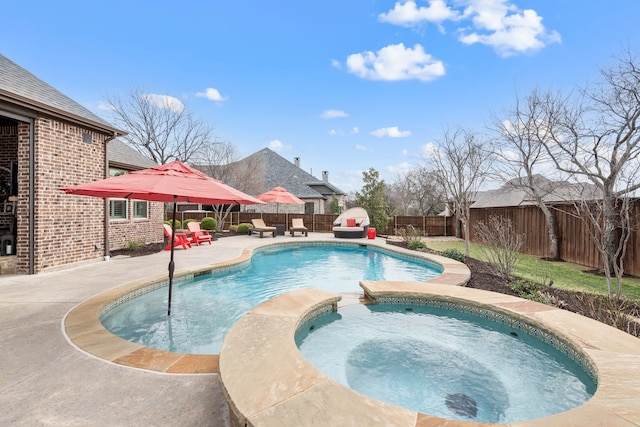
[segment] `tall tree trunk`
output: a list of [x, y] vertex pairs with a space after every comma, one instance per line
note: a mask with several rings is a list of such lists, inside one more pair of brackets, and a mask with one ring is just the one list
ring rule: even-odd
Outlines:
[[615, 272], [616, 255], [615, 232], [617, 220], [617, 214], [615, 210], [615, 202], [613, 198], [606, 195], [603, 199], [603, 221], [601, 241], [603, 252], [603, 266], [607, 282], [609, 298], [612, 299], [615, 295], [616, 299], [620, 297], [620, 285], [618, 285], [614, 296], [612, 280], [612, 272]]
[[469, 224], [469, 220], [467, 217], [466, 221], [463, 221], [464, 232], [465, 244], [465, 256], [468, 257], [470, 256], [470, 237], [469, 228], [470, 230]]
[[553, 214], [549, 208], [544, 202], [540, 206], [546, 221], [547, 231], [550, 243], [550, 251], [549, 256], [551, 260], [560, 260], [559, 249], [559, 240], [557, 232], [557, 226], [555, 218]]

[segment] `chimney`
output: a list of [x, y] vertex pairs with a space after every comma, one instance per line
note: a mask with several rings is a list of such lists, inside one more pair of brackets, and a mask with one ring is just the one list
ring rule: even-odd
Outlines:
[[294, 157], [294, 164], [296, 167], [300, 167], [300, 157]]
[[329, 179], [329, 172], [327, 171], [322, 171], [322, 178], [324, 182], [328, 183]]

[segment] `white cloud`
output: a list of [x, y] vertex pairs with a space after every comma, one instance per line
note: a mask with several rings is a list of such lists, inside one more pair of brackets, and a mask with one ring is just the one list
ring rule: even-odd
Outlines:
[[360, 144], [356, 144], [355, 148], [357, 149], [355, 150], [362, 151], [369, 151], [369, 149], [367, 147]]
[[341, 110], [326, 110], [322, 113], [321, 118], [325, 119], [342, 118], [348, 117], [347, 113]]
[[97, 108], [101, 110], [110, 111], [114, 111], [115, 109], [116, 108], [112, 105], [108, 103], [101, 101], [98, 104]]
[[499, 55], [504, 57], [537, 51], [552, 43], [561, 43], [561, 35], [556, 31], [546, 29], [542, 22], [543, 18], [533, 9], [522, 10], [510, 0], [428, 0], [428, 6], [418, 6], [415, 0], [409, 0], [404, 2], [397, 1], [392, 9], [378, 16], [379, 21], [406, 27], [415, 27], [425, 23], [434, 23], [444, 32], [443, 26], [444, 22], [453, 22], [458, 25], [459, 41], [465, 44], [483, 44], [492, 47]]
[[224, 101], [228, 99], [228, 97], [224, 96], [222, 96], [218, 90], [214, 88], [206, 88], [205, 92], [200, 92], [196, 93], [197, 98], [198, 97], [203, 97], [209, 100], [219, 102]]
[[412, 48], [405, 48], [404, 44], [399, 44], [386, 46], [375, 53], [371, 51], [348, 55], [346, 63], [349, 72], [365, 79], [390, 81], [403, 80], [410, 80], [431, 81], [446, 74], [442, 61], [436, 60], [430, 55], [426, 53], [421, 45], [417, 44]]
[[432, 142], [428, 142], [421, 147], [422, 157], [426, 159], [429, 159], [434, 158], [435, 155], [439, 152], [439, 148]]
[[280, 152], [290, 150], [292, 149], [292, 146], [283, 144], [280, 140], [273, 140], [269, 142], [269, 149], [270, 147], [273, 151]]
[[371, 135], [380, 138], [388, 137], [391, 138], [398, 138], [407, 137], [412, 135], [411, 131], [400, 131], [398, 127], [394, 127], [381, 128], [371, 132]]
[[473, 16], [474, 30], [462, 30], [459, 38], [462, 43], [469, 44], [481, 43], [492, 47], [501, 56], [506, 57], [521, 53], [533, 52], [539, 50], [548, 44], [561, 42], [561, 35], [555, 31], [548, 31], [542, 23], [542, 17], [538, 15], [536, 11], [531, 9], [520, 11], [506, 0], [471, 0], [468, 10]]
[[358, 127], [354, 127], [349, 130], [345, 131], [341, 129], [330, 129], [328, 132], [329, 135], [334, 136], [350, 135], [354, 135], [359, 133], [359, 129]]
[[185, 106], [181, 101], [174, 97], [168, 95], [150, 94], [143, 94], [142, 97], [144, 100], [157, 107], [162, 108], [168, 109], [176, 112], [180, 112], [184, 110]]
[[337, 60], [333, 59], [331, 60], [331, 64], [334, 68], [341, 69], [342, 67], [341, 63]]
[[397, 165], [391, 165], [386, 167], [386, 170], [391, 173], [402, 175], [406, 175], [410, 170], [414, 169], [414, 166], [407, 162], [403, 162]]
[[396, 2], [394, 8], [387, 13], [383, 13], [378, 16], [379, 21], [389, 23], [406, 27], [410, 27], [418, 25], [424, 22], [441, 23], [447, 20], [457, 20], [461, 18], [461, 13], [452, 9], [446, 4], [445, 0], [429, 0], [429, 7], [418, 7], [415, 1], [410, 0], [403, 3]]

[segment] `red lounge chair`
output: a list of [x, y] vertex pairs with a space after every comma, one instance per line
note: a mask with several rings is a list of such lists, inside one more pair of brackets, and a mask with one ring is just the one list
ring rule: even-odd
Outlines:
[[[186, 233], [180, 232], [175, 232], [175, 240], [173, 244], [173, 247], [181, 246], [185, 249], [191, 248], [191, 240]], [[163, 250], [170, 250], [172, 245], [171, 241], [172, 235], [172, 228], [167, 224], [163, 224], [164, 229], [164, 233], [170, 243]]]
[[211, 244], [212, 237], [209, 232], [209, 230], [202, 230], [200, 227], [200, 223], [194, 221], [188, 223], [187, 226], [192, 242], [199, 246], [201, 242], [207, 242]]

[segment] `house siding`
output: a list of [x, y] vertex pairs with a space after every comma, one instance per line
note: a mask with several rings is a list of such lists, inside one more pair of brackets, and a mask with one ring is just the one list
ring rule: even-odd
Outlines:
[[[104, 200], [99, 198], [68, 195], [62, 192], [60, 188], [105, 178], [105, 142], [108, 136], [82, 127], [45, 117], [35, 119], [35, 152], [34, 203], [34, 272], [38, 273], [47, 268], [70, 263], [100, 258], [104, 255]], [[18, 176], [19, 198], [17, 214], [18, 241], [17, 246], [17, 272], [28, 273], [29, 223], [28, 207], [29, 187], [29, 158], [28, 125], [20, 124], [18, 155]], [[83, 133], [90, 133], [92, 143], [83, 142]]]

